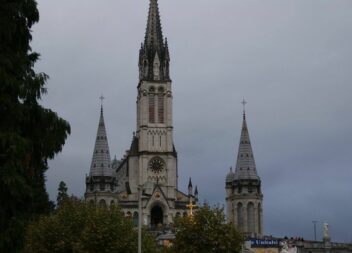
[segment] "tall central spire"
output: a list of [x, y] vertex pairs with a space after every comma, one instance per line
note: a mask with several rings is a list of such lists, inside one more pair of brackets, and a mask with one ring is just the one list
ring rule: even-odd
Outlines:
[[148, 17], [145, 39], [144, 43], [146, 47], [150, 48], [152, 47], [156, 49], [159, 49], [163, 47], [163, 38], [161, 25], [159, 12], [157, 0], [150, 0], [149, 14]]
[[144, 43], [142, 43], [139, 56], [139, 75], [140, 81], [170, 81], [169, 72], [169, 60], [170, 62], [167, 40], [163, 37], [160, 18], [158, 4], [157, 0], [150, 0], [149, 12], [148, 17]]

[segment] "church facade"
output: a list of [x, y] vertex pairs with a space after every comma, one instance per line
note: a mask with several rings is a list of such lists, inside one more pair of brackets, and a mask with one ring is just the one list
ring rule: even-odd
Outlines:
[[[169, 68], [170, 58], [167, 40], [163, 37], [157, 0], [150, 0], [149, 12], [148, 17], [145, 38], [139, 51], [139, 82], [137, 88], [137, 118], [136, 130], [133, 134], [132, 142], [129, 149], [121, 160], [116, 159], [111, 160], [103, 113], [103, 108], [101, 108], [99, 123], [90, 171], [86, 179], [86, 187], [85, 198], [87, 202], [103, 206], [118, 205], [122, 208], [126, 215], [131, 216], [136, 223], [140, 214], [144, 224], [153, 227], [161, 225], [167, 225], [173, 222], [174, 217], [187, 215], [187, 204], [196, 202], [198, 195], [197, 186], [194, 190], [190, 179], [187, 193], [181, 192], [178, 188], [178, 171], [177, 154], [173, 139], [173, 113], [172, 109], [173, 103], [172, 82], [170, 78]], [[138, 213], [139, 190], [141, 191], [142, 214]]]

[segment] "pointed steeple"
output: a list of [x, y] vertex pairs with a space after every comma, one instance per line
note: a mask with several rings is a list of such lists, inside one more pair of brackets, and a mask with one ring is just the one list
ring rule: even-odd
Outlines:
[[158, 5], [158, 0], [150, 0], [149, 12], [148, 17], [144, 43], [142, 43], [139, 55], [139, 72], [140, 80], [153, 81], [170, 81], [169, 72], [169, 63], [170, 59], [169, 54], [167, 40], [164, 41], [161, 24]]
[[243, 121], [240, 140], [237, 159], [236, 169], [234, 175], [235, 173], [235, 179], [259, 179], [258, 175], [257, 174], [255, 162], [251, 144], [246, 119], [246, 114], [244, 109], [243, 116]]
[[[112, 172], [110, 154], [107, 137], [104, 119], [103, 110], [103, 105], [101, 105], [100, 117], [95, 144], [93, 154], [90, 170], [90, 176], [112, 176]], [[103, 99], [102, 96], [101, 99]]]
[[156, 49], [159, 49], [163, 47], [163, 39], [162, 30], [159, 12], [158, 4], [157, 0], [150, 0], [149, 12], [145, 37], [145, 41], [144, 42], [145, 46], [149, 48], [152, 47]]
[[190, 177], [189, 181], [188, 188], [189, 195], [192, 195], [193, 189], [192, 181]]

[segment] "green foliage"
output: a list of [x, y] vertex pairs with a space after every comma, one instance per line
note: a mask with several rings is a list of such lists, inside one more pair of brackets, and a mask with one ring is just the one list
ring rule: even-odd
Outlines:
[[[29, 226], [26, 241], [25, 252], [30, 253], [64, 253], [68, 252], [83, 253], [109, 253], [122, 253], [137, 252], [137, 233], [132, 224], [131, 219], [124, 217], [119, 207], [101, 208], [89, 205], [77, 200], [67, 199], [56, 211], [55, 213], [49, 216], [44, 216]], [[156, 253], [156, 245], [153, 238], [147, 234], [143, 234], [143, 253]]]
[[70, 130], [69, 123], [58, 117], [56, 113], [39, 105], [38, 101], [46, 91], [45, 84], [48, 77], [45, 73], [35, 73], [33, 68], [40, 55], [31, 51], [30, 42], [32, 38], [31, 33], [31, 26], [40, 20], [36, 0], [2, 0], [0, 4], [0, 123], [0, 225], [0, 252], [18, 252], [22, 246], [26, 223], [40, 214], [49, 212], [52, 206], [49, 201], [45, 186], [45, 172], [48, 168], [47, 161], [60, 151]]
[[225, 216], [222, 209], [214, 208], [213, 209], [206, 205], [205, 205], [197, 210], [192, 218], [186, 217], [179, 218], [175, 223], [176, 237], [173, 246], [170, 250], [171, 252], [184, 253], [239, 253], [241, 249], [241, 245], [243, 241], [242, 235], [230, 224], [225, 223]]
[[60, 206], [64, 200], [65, 201], [69, 197], [67, 193], [68, 188], [67, 187], [65, 183], [66, 182], [61, 181], [59, 184], [57, 198], [57, 205]]

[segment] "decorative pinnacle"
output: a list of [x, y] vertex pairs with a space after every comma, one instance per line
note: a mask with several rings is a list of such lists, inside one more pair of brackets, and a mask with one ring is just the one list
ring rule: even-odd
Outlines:
[[192, 181], [190, 176], [189, 181], [188, 187], [190, 187], [188, 188], [193, 187], [192, 185]]

